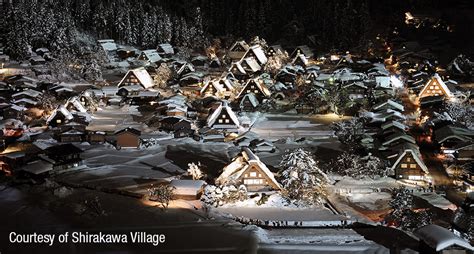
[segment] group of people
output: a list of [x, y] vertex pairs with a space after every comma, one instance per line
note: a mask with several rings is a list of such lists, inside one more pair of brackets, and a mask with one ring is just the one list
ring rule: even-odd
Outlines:
[[264, 220], [254, 219], [242, 217], [236, 217], [235, 220], [241, 223], [245, 224], [261, 226], [274, 227], [302, 227], [304, 222], [300, 221], [296, 221], [292, 222], [286, 221], [274, 221]]

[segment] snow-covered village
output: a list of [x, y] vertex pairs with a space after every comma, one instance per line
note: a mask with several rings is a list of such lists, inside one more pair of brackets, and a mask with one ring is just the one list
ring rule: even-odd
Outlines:
[[[221, 0], [132, 1], [122, 0], [0, 0], [0, 226], [0, 253], [457, 253], [474, 253], [474, 130], [472, 89], [474, 82], [474, 1], [415, 0], [411, 1], [331, 0]], [[68, 239], [67, 233], [83, 237]]]

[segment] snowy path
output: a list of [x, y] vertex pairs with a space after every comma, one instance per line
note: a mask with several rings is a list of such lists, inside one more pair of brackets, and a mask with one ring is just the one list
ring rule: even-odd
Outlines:
[[316, 139], [324, 139], [332, 136], [332, 130], [326, 125], [315, 121], [309, 117], [296, 115], [276, 115], [268, 114], [256, 121], [251, 131], [259, 135], [263, 138], [284, 138], [289, 137], [293, 138], [310, 137]]

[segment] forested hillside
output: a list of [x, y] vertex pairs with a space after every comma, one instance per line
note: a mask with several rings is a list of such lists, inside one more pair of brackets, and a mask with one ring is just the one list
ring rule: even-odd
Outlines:
[[[375, 29], [382, 26], [387, 28], [401, 21], [406, 10], [421, 7], [428, 0], [420, 1], [330, 0], [311, 1], [307, 0], [160, 0], [151, 1], [111, 0], [52, 0], [22, 1], [16, 0], [13, 5], [5, 7], [5, 21], [0, 23], [8, 53], [14, 57], [20, 57], [25, 55], [29, 46], [35, 47], [48, 46], [53, 50], [67, 47], [77, 39], [77, 32], [89, 34], [97, 38], [111, 38], [123, 43], [145, 48], [154, 47], [161, 42], [170, 42], [174, 45], [192, 47], [200, 46], [215, 36], [224, 36], [249, 38], [255, 35], [265, 38], [271, 43], [277, 42], [285, 44], [306, 43], [322, 49], [343, 48], [351, 48], [363, 45], [369, 35], [375, 33]], [[443, 8], [445, 4], [439, 0], [430, 1], [432, 6]]]

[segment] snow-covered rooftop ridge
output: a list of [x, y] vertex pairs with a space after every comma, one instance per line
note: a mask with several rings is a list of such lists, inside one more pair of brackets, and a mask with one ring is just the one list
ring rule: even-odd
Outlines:
[[431, 224], [418, 229], [413, 233], [423, 241], [429, 246], [438, 252], [443, 250], [451, 246], [455, 245], [474, 252], [474, 248], [466, 241], [460, 238], [451, 232], [447, 229], [440, 226]]
[[273, 174], [264, 163], [260, 161], [259, 157], [252, 152], [248, 147], [243, 147], [240, 156], [236, 157], [229, 165], [225, 166], [221, 175], [216, 179], [216, 183], [222, 184], [222, 185], [235, 183], [250, 166], [254, 165], [264, 173], [272, 182], [277, 188], [281, 189], [281, 185], [277, 182]]
[[437, 82], [441, 87], [444, 91], [447, 97], [452, 97], [454, 96], [452, 92], [445, 83], [439, 75], [438, 73], [435, 73], [429, 81], [428, 81], [420, 92], [419, 95], [422, 95], [425, 91], [427, 89], [431, 86], [432, 82], [437, 81]]
[[130, 70], [129, 70], [119, 83], [119, 87], [129, 75], [131, 73], [133, 73], [139, 81], [144, 88], [146, 89], [150, 88], [154, 86], [154, 82], [153, 79], [145, 68], [142, 67], [134, 69]]
[[56, 116], [59, 113], [63, 114], [63, 115], [66, 119], [71, 120], [74, 118], [72, 114], [62, 105], [59, 105], [48, 118], [47, 121], [47, 123], [50, 123]]
[[211, 127], [215, 124], [217, 119], [224, 109], [226, 111], [229, 116], [235, 124], [237, 128], [240, 126], [239, 120], [238, 119], [236, 115], [232, 110], [228, 104], [227, 101], [222, 101], [221, 105], [214, 111], [212, 115], [208, 118], [207, 123], [209, 127]]

